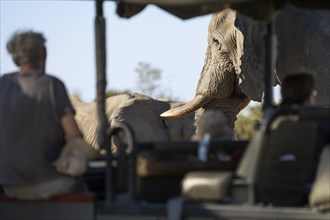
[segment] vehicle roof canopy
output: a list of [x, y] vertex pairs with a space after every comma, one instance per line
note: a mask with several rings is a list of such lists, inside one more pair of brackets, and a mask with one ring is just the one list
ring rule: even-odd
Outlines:
[[330, 9], [330, 5], [328, 1], [320, 0], [312, 0], [314, 1], [306, 0], [119, 0], [117, 3], [117, 14], [121, 17], [130, 18], [143, 10], [149, 4], [155, 5], [172, 14], [182, 19], [187, 19], [198, 16], [213, 13], [229, 7], [253, 18], [266, 21], [272, 18], [274, 12], [284, 7], [288, 3], [301, 8], [320, 9]]

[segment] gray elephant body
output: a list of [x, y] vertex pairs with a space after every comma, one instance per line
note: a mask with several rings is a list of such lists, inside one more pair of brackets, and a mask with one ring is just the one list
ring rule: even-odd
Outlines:
[[[315, 74], [316, 86], [319, 94], [317, 98], [317, 104], [326, 106], [330, 106], [330, 98], [329, 94], [330, 90], [330, 11], [298, 9], [292, 6], [288, 6], [279, 12], [275, 18], [275, 31], [276, 35], [277, 51], [276, 73], [280, 83], [286, 75], [292, 73], [300, 71], [309, 71]], [[262, 92], [263, 92], [264, 59], [262, 55], [264, 51], [262, 38], [266, 28], [251, 19], [242, 18], [247, 21], [244, 33], [244, 54], [242, 57], [242, 71], [239, 75], [241, 83], [240, 86], [245, 94], [255, 101], [261, 101]], [[251, 22], [253, 29], [249, 28]], [[259, 28], [256, 32], [255, 27]]]
[[303, 69], [309, 70], [315, 73], [316, 85], [318, 91], [317, 102], [319, 105], [330, 106], [330, 25], [330, 11], [299, 10], [291, 7], [277, 15], [276, 24], [277, 33], [279, 40], [278, 51], [279, 51], [276, 70], [281, 81], [286, 73], [291, 73]]
[[[206, 109], [217, 109], [223, 111], [227, 118], [229, 124], [233, 129], [236, 116], [248, 100], [261, 101], [264, 87], [263, 79], [265, 50], [264, 43], [265, 24], [242, 15], [231, 9], [227, 9], [213, 15], [209, 24], [208, 33], [208, 44], [204, 66], [197, 86], [195, 98], [179, 108], [175, 108], [163, 113], [162, 117], [178, 117], [197, 110], [196, 118]], [[299, 9], [289, 5], [283, 11], [279, 12], [275, 21], [278, 44], [277, 50], [278, 52], [276, 70], [280, 81], [285, 75], [292, 72], [304, 70], [315, 72], [316, 84], [318, 91], [317, 103], [321, 105], [330, 105], [330, 98], [328, 94], [330, 90], [330, 13], [326, 11], [311, 11]]]
[[[174, 102], [158, 100], [139, 94], [136, 93], [132, 94], [123, 94], [110, 97], [106, 99], [106, 112], [109, 122], [110, 127], [118, 122], [125, 122], [130, 126], [135, 134], [136, 140], [137, 142], [160, 141], [172, 141], [189, 140], [195, 131], [194, 126], [194, 116], [191, 114], [181, 118], [178, 120], [169, 118], [164, 119], [159, 116], [161, 112], [165, 111], [179, 103]], [[98, 123], [96, 109], [96, 103], [85, 103], [71, 97], [71, 101], [76, 111], [75, 117], [80, 128], [86, 140], [93, 148], [98, 149], [96, 142], [97, 135], [96, 131]]]

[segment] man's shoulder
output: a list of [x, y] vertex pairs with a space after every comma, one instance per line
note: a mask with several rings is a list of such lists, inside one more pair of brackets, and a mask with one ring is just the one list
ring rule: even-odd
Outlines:
[[3, 78], [11, 77], [19, 74], [18, 73], [16, 70], [15, 72], [11, 72], [2, 74], [0, 74], [0, 77]]
[[55, 82], [60, 84], [64, 84], [64, 82], [56, 76], [51, 74], [46, 73], [44, 76]]
[[51, 83], [57, 91], [58, 90], [64, 90], [62, 89], [66, 90], [66, 87], [64, 82], [56, 76], [55, 76], [51, 74], [46, 73], [45, 75], [44, 73], [44, 77], [47, 77], [49, 82], [51, 82]]
[[9, 72], [11, 73], [0, 74], [0, 80], [6, 80], [17, 77], [18, 73], [19, 72]]

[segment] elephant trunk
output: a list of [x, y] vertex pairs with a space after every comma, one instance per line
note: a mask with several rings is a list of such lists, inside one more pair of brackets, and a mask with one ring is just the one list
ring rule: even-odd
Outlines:
[[216, 63], [212, 62], [207, 58], [201, 74], [196, 91], [196, 94], [194, 98], [183, 105], [169, 110], [165, 112], [160, 115], [162, 117], [180, 117], [196, 111], [201, 108], [208, 108], [209, 104], [213, 102], [214, 99], [221, 100], [229, 96], [233, 93], [236, 75], [231, 66], [227, 64], [227, 69], [223, 66], [225, 62], [220, 62]]
[[185, 104], [181, 106], [174, 108], [162, 113], [160, 116], [163, 117], [180, 117], [186, 115], [195, 111], [203, 106], [210, 101], [210, 98], [202, 95], [196, 95], [194, 98]]

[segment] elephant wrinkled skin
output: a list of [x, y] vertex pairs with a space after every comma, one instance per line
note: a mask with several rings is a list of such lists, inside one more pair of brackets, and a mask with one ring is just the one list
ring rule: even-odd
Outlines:
[[[208, 43], [205, 60], [196, 91], [195, 98], [184, 105], [162, 113], [161, 117], [178, 117], [196, 111], [196, 119], [207, 109], [216, 109], [224, 112], [229, 125], [233, 128], [238, 113], [247, 105], [250, 100], [262, 102], [263, 87], [264, 58], [265, 52], [264, 43], [265, 24], [242, 15], [231, 9], [227, 9], [213, 15], [208, 28]], [[317, 104], [330, 106], [330, 98], [329, 94], [330, 88], [330, 13], [326, 11], [311, 11], [299, 9], [292, 6], [288, 6], [276, 15], [275, 24], [278, 39], [276, 72], [280, 82], [287, 73], [298, 71], [307, 70], [314, 72], [318, 91]]]
[[[170, 141], [189, 140], [195, 131], [194, 124], [194, 116], [190, 114], [177, 120], [177, 119], [166, 118], [166, 119], [160, 117], [159, 114], [179, 104], [175, 102], [158, 100], [136, 93], [132, 94], [123, 94], [110, 97], [106, 99], [106, 112], [109, 122], [109, 127], [119, 122], [125, 122], [132, 128], [137, 142], [160, 141]], [[76, 111], [75, 117], [87, 143], [91, 145], [94, 149], [99, 149], [96, 140], [97, 135], [96, 131], [98, 123], [95, 102], [89, 103], [85, 103], [71, 96], [71, 101]]]

